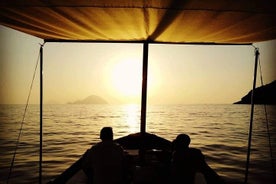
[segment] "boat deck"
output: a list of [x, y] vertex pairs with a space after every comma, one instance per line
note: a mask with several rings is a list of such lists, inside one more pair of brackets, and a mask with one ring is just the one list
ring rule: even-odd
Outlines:
[[[144, 134], [136, 133], [114, 140], [118, 143], [123, 147], [127, 154], [128, 172], [128, 183], [133, 184], [151, 184], [155, 183], [162, 184], [170, 184], [170, 172], [171, 150], [171, 142], [167, 140], [157, 136], [153, 134], [146, 133]], [[76, 183], [81, 184], [88, 183], [88, 177], [82, 169], [82, 165], [83, 159], [81, 158], [73, 164], [53, 181], [48, 183], [55, 184], [74, 184]], [[206, 184], [205, 180], [202, 174], [197, 174], [195, 184]]]
[[[149, 150], [145, 153], [145, 157], [141, 166], [140, 162], [141, 163], [139, 159], [140, 159], [138, 155], [138, 150], [128, 150], [132, 160], [135, 164], [130, 168], [131, 170], [131, 177], [129, 183], [132, 184], [151, 184], [155, 183], [162, 184], [169, 184], [170, 182], [169, 173], [169, 162], [166, 163], [166, 159], [163, 158], [169, 155], [163, 155], [165, 154], [161, 151], [157, 150]], [[67, 181], [66, 184], [86, 184], [88, 183], [88, 179], [84, 171], [80, 170]], [[202, 174], [198, 173], [196, 176], [195, 184], [206, 184], [204, 177]]]

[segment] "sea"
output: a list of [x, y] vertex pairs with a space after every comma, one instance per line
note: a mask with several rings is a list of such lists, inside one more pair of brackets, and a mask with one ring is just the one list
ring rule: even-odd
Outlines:
[[[245, 176], [250, 120], [250, 105], [219, 104], [202, 104], [198, 105], [148, 105], [146, 131], [170, 140], [174, 139], [179, 133], [185, 133], [191, 136], [191, 147], [200, 149], [205, 156], [207, 163], [228, 183], [243, 183]], [[42, 179], [43, 183], [47, 183], [61, 173], [83, 155], [86, 150], [99, 141], [99, 132], [102, 127], [107, 126], [113, 127], [114, 139], [133, 133], [140, 132], [140, 105], [131, 104], [125, 105], [87, 105], [67, 104], [65, 105], [43, 105], [43, 136]], [[0, 105], [0, 183], [39, 183], [39, 144], [40, 118], [39, 105], [29, 105], [24, 116], [26, 105]], [[263, 183], [270, 184], [275, 184], [276, 132], [276, 106], [255, 105], [248, 179], [248, 183], [255, 184]], [[9, 172], [10, 177], [8, 181]], [[20, 129], [21, 133], [19, 138]], [[13, 156], [14, 160], [12, 165]]]

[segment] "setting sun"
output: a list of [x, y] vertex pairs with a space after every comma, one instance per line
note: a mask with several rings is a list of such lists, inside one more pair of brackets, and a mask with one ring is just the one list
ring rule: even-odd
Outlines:
[[122, 96], [124, 96], [130, 98], [139, 96], [141, 92], [142, 78], [142, 62], [137, 59], [125, 59], [116, 63], [113, 67], [111, 73], [111, 77], [112, 87], [116, 93], [117, 93]]

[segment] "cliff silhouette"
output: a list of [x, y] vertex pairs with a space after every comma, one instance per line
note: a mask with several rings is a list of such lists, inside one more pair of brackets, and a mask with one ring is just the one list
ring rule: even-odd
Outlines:
[[91, 95], [81, 100], [78, 100], [74, 102], [70, 102], [69, 104], [108, 104], [107, 101], [106, 101], [102, 98], [98, 96], [94, 95]]
[[[261, 104], [276, 105], [276, 80], [266, 85], [262, 86], [259, 87], [255, 89], [254, 94], [254, 104]], [[242, 97], [240, 101], [233, 103], [236, 104], [251, 104], [251, 97], [252, 89], [248, 94], [243, 97]]]

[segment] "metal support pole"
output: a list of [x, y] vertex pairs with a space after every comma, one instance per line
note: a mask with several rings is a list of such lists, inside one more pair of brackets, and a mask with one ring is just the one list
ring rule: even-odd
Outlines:
[[149, 43], [148, 42], [144, 42], [143, 47], [143, 72], [142, 87], [142, 91], [141, 108], [141, 121], [140, 130], [141, 134], [144, 134], [146, 131], [146, 116], [147, 98], [147, 86], [148, 68], [148, 47]]
[[255, 59], [254, 74], [253, 87], [251, 93], [251, 107], [250, 124], [249, 129], [248, 146], [247, 157], [246, 166], [245, 179], [244, 184], [247, 184], [248, 178], [249, 167], [250, 159], [251, 146], [252, 132], [253, 125], [254, 107], [254, 93], [256, 86], [257, 69], [258, 65], [259, 51], [256, 47], [255, 50]]
[[41, 45], [40, 50], [40, 146], [39, 163], [39, 184], [42, 184], [42, 150], [43, 134], [43, 45]]

